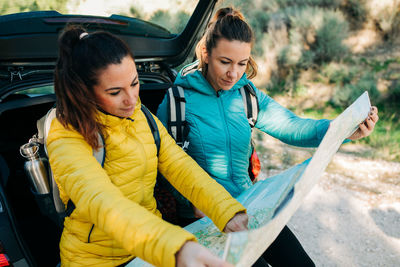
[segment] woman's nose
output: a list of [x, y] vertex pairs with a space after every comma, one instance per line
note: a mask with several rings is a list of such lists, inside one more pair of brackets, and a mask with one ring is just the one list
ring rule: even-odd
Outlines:
[[237, 74], [237, 73], [233, 67], [232, 69], [227, 72], [227, 76], [232, 79], [236, 78]]
[[123, 101], [125, 105], [131, 105], [135, 103], [136, 101], [136, 94], [134, 90], [129, 90], [126, 94]]
[[125, 98], [123, 101], [124, 105], [126, 105], [127, 106], [132, 104], [132, 100], [129, 98]]

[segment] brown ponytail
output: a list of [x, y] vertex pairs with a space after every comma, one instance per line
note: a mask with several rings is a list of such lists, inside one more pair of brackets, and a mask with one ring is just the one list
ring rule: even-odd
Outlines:
[[[251, 28], [240, 11], [231, 7], [226, 7], [218, 10], [209, 23], [205, 33], [196, 46], [196, 55], [199, 60], [199, 66], [202, 70], [204, 75], [207, 70], [207, 67], [202, 57], [202, 49], [206, 49], [207, 53], [211, 54], [211, 50], [216, 47], [219, 40], [223, 38], [229, 41], [237, 41], [254, 44], [254, 35]], [[252, 56], [250, 56], [246, 69], [246, 73], [249, 79], [254, 78], [257, 74], [257, 70], [258, 68], [256, 63]]]
[[100, 145], [98, 141], [97, 133], [103, 133], [104, 126], [97, 119], [97, 105], [93, 88], [98, 83], [97, 76], [101, 70], [105, 69], [108, 65], [121, 63], [122, 59], [128, 55], [134, 57], [124, 42], [110, 33], [104, 32], [87, 33], [81, 26], [67, 26], [61, 34], [58, 41], [59, 49], [59, 56], [56, 64], [54, 85], [57, 98], [57, 117], [64, 127], [69, 127], [71, 126], [81, 134], [92, 148], [98, 149]]

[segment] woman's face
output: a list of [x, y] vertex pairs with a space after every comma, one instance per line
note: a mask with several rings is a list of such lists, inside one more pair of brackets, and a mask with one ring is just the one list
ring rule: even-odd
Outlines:
[[208, 66], [206, 78], [207, 80], [216, 91], [223, 90], [230, 90], [236, 82], [241, 78], [245, 71], [250, 57], [251, 49], [251, 43], [242, 42], [237, 40], [229, 41], [226, 39], [220, 39], [215, 47], [211, 50], [211, 54], [209, 54], [204, 50], [204, 61]]
[[128, 117], [133, 114], [139, 94], [139, 84], [138, 75], [134, 61], [130, 56], [126, 56], [122, 60], [120, 64], [111, 64], [105, 69], [100, 71], [98, 75], [98, 83], [94, 87], [94, 92], [97, 103], [103, 110], [113, 115], [121, 117]]

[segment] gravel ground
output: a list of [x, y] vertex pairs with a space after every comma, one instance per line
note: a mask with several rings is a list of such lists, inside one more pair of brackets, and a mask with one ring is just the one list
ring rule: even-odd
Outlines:
[[[302, 205], [289, 222], [289, 226], [299, 239], [303, 246], [317, 266], [400, 266], [400, 163], [367, 159], [357, 156], [365, 148], [357, 145], [346, 144], [334, 157], [323, 176], [304, 201]], [[314, 151], [309, 149], [298, 149], [284, 145], [270, 138], [264, 139], [261, 147], [258, 142], [259, 153], [264, 171], [261, 176], [268, 177], [311, 156]]]

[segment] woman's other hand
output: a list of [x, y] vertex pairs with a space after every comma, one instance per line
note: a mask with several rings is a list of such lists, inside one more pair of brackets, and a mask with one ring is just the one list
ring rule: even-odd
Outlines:
[[359, 128], [347, 139], [354, 140], [355, 140], [363, 138], [368, 136], [373, 132], [375, 125], [379, 119], [377, 107], [373, 106], [370, 111], [366, 120], [359, 125]]
[[248, 226], [248, 216], [247, 214], [243, 212], [239, 212], [229, 221], [228, 222], [225, 227], [224, 230], [225, 233], [234, 232], [243, 231], [248, 229], [247, 224]]
[[193, 210], [195, 218], [201, 218], [205, 217], [205, 215], [202, 211], [198, 209], [194, 206], [193, 205]]
[[234, 266], [228, 263], [214, 255], [207, 249], [201, 245], [197, 243], [192, 241], [187, 241], [182, 247], [176, 254], [176, 265], [179, 267], [198, 267], [205, 266], [228, 267], [232, 267]]

